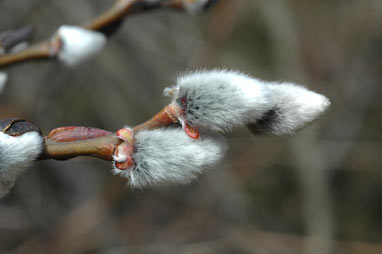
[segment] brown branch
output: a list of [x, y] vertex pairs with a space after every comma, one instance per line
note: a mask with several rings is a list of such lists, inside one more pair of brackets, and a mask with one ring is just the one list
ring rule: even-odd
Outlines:
[[[102, 132], [104, 136], [94, 138], [94, 134], [86, 132], [85, 131], [82, 137], [79, 137], [78, 133], [72, 133], [79, 129], [90, 129], [83, 127], [70, 127], [62, 128], [62, 127], [52, 131], [48, 136], [44, 137], [44, 150], [39, 159], [42, 160], [48, 159], [65, 160], [80, 156], [90, 156], [99, 158], [104, 160], [111, 161], [116, 146], [123, 142], [114, 133], [110, 134], [106, 131], [98, 129], [98, 134]], [[154, 129], [159, 128], [177, 123], [177, 119], [174, 110], [170, 104], [164, 108], [151, 119], [133, 128], [134, 132], [135, 133], [145, 129]], [[71, 141], [67, 142], [57, 141], [57, 132], [65, 132], [63, 135], [71, 138], [76, 137], [76, 141]], [[67, 130], [73, 128], [77, 128], [69, 131]]]
[[178, 123], [178, 119], [177, 121], [175, 110], [171, 104], [164, 108], [153, 117], [149, 120], [141, 124], [134, 127], [133, 126], [133, 130], [135, 133], [142, 130], [147, 129], [154, 129], [163, 127], [174, 124], [174, 123]]
[[55, 36], [51, 39], [47, 41], [42, 42], [22, 51], [1, 56], [0, 57], [0, 67], [8, 66], [13, 64], [31, 60], [42, 59], [50, 58], [51, 57], [56, 56], [60, 48], [61, 43], [59, 38]]
[[87, 23], [82, 26], [83, 27], [90, 30], [99, 30], [117, 21], [122, 19], [125, 16], [133, 11], [133, 6], [140, 2], [139, 0], [118, 0], [114, 2], [114, 3], [111, 7], [111, 8], [107, 10], [99, 16], [97, 17], [93, 20]]
[[[169, 8], [182, 9], [182, 0], [168, 0], [154, 5], [154, 4], [149, 5], [141, 0], [116, 0], [112, 6], [98, 17], [82, 26], [84, 28], [91, 30], [102, 30], [122, 20], [126, 15], [136, 13], [144, 12], [155, 9], [164, 8]], [[0, 68], [8, 66], [25, 61], [39, 59], [47, 59], [55, 57], [58, 53], [60, 49], [60, 40], [56, 35], [54, 37], [39, 43], [25, 50], [15, 53], [7, 54], [0, 57]]]
[[122, 141], [113, 134], [107, 136], [77, 141], [67, 142], [59, 142], [53, 141], [45, 136], [44, 140], [45, 144], [44, 150], [40, 158], [41, 159], [48, 159], [65, 160], [80, 156], [90, 156], [99, 158], [105, 160], [111, 161], [114, 150], [116, 146], [122, 142]]

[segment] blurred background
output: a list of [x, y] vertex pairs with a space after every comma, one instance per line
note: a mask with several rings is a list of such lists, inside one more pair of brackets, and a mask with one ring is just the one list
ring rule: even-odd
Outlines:
[[[0, 97], [0, 117], [24, 117], [38, 124], [46, 135], [53, 128], [70, 125], [91, 126], [114, 131], [126, 124], [133, 126], [148, 119], [170, 101], [161, 95], [163, 88], [172, 84], [177, 75], [186, 70], [221, 67], [239, 70], [265, 80], [279, 80], [299, 83], [330, 98], [332, 105], [322, 118], [309, 127], [290, 137], [256, 137], [243, 128], [228, 135], [229, 151], [223, 162], [208, 171], [191, 185], [140, 191], [130, 190], [122, 180], [110, 173], [111, 163], [91, 158], [79, 158], [67, 161], [39, 161], [19, 179], [10, 194], [0, 201], [0, 253], [271, 253], [382, 253], [382, 94], [382, 0], [326, 0], [318, 1], [288, 0], [221, 0], [204, 14], [190, 15], [179, 11], [161, 10], [127, 17], [116, 34], [109, 39], [106, 48], [97, 58], [76, 68], [67, 68], [52, 60], [28, 62], [7, 68], [9, 80]], [[33, 24], [37, 30], [31, 42], [37, 42], [50, 37], [61, 24], [81, 24], [100, 14], [111, 5], [113, 1], [89, 0], [20, 1], [0, 0], [0, 32]]]

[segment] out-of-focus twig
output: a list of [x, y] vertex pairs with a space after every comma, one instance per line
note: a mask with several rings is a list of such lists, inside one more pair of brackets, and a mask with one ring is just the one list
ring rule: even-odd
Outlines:
[[32, 35], [34, 31], [34, 30], [33, 26], [28, 25], [30, 26], [26, 26], [19, 29], [7, 31], [0, 33], [0, 49], [4, 49], [4, 52], [8, 51], [18, 44], [22, 42], [27, 41]]
[[[183, 9], [183, 0], [169, 0], [159, 1], [152, 3], [141, 0], [116, 0], [110, 8], [90, 22], [86, 22], [82, 27], [91, 30], [99, 31], [103, 32], [109, 28], [121, 22], [127, 15], [132, 14], [140, 13], [156, 9], [162, 8]], [[57, 56], [60, 49], [61, 41], [59, 37], [56, 35], [51, 38], [41, 42], [25, 50], [15, 53], [7, 54], [0, 57], [0, 68], [29, 60], [42, 59], [48, 59]]]
[[47, 41], [42, 42], [22, 51], [1, 56], [0, 57], [0, 67], [3, 67], [22, 62], [29, 60], [44, 59], [56, 56], [61, 44], [59, 38], [55, 36], [51, 39]]

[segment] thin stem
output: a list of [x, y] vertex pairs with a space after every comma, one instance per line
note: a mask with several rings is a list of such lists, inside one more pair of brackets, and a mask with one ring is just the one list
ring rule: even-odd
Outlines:
[[[90, 156], [99, 158], [104, 160], [111, 161], [116, 146], [122, 143], [122, 140], [120, 139], [113, 133], [100, 137], [94, 138], [90, 136], [89, 139], [66, 142], [58, 142], [49, 137], [51, 135], [44, 137], [44, 149], [42, 154], [39, 159], [40, 160], [50, 159], [61, 160], [66, 160], [80, 156]], [[134, 133], [141, 131], [141, 130], [154, 129], [177, 123], [177, 120], [174, 109], [172, 105], [168, 105], [159, 112], [151, 119], [133, 128]], [[65, 128], [57, 128], [61, 130]], [[65, 135], [69, 135], [66, 132]]]
[[121, 19], [130, 12], [131, 12], [133, 5], [140, 1], [134, 0], [118, 0], [114, 2], [114, 3], [111, 7], [111, 8], [107, 10], [99, 16], [93, 20], [82, 26], [85, 28], [91, 30], [99, 30], [110, 24], [111, 24]]
[[141, 124], [134, 127], [133, 130], [135, 133], [142, 130], [147, 129], [154, 129], [158, 128], [163, 127], [177, 123], [178, 123], [178, 121], [176, 117], [176, 114], [172, 105], [170, 104], [164, 108], [154, 116], [154, 117], [147, 121]]
[[41, 42], [41, 43], [22, 51], [15, 53], [8, 54], [3, 56], [0, 56], [0, 67], [8, 66], [19, 62], [28, 61], [26, 60], [42, 59], [50, 57], [52, 54], [51, 44], [50, 41], [46, 41], [48, 42]]
[[65, 160], [73, 158], [79, 156], [89, 156], [96, 157], [101, 159], [111, 161], [112, 157], [115, 147], [122, 142], [114, 134], [103, 137], [85, 140], [69, 142], [56, 142], [49, 139], [45, 137], [44, 139], [45, 145], [45, 149], [39, 159], [48, 159]]

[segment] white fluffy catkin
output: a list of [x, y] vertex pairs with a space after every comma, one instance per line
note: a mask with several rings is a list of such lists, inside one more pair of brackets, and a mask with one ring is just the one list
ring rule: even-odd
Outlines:
[[102, 50], [106, 43], [107, 39], [102, 33], [85, 29], [80, 27], [64, 25], [58, 28], [57, 33], [60, 38], [62, 42], [62, 47], [58, 54], [58, 59], [66, 65], [72, 67], [77, 65], [91, 58], [96, 55]]
[[13, 185], [17, 177], [24, 172], [27, 167], [38, 157], [42, 150], [42, 138], [39, 133], [35, 132], [29, 132], [22, 135], [16, 137], [10, 136], [0, 131], [0, 197], [4, 196]]
[[273, 83], [269, 85], [269, 93], [272, 100], [272, 109], [267, 112], [264, 116], [251, 124], [253, 128], [257, 129], [257, 133], [268, 133], [276, 135], [292, 134], [298, 129], [302, 128], [316, 119], [325, 111], [330, 104], [330, 101], [324, 96], [309, 90], [301, 86], [291, 83], [283, 82], [285, 83]]
[[279, 83], [262, 81], [236, 71], [222, 70], [212, 70], [210, 71], [199, 71], [180, 76], [177, 80], [174, 87], [165, 89], [165, 93], [172, 95], [174, 97], [173, 104], [182, 111], [178, 116], [182, 122], [186, 122], [190, 125], [197, 128], [223, 132], [229, 131], [236, 127], [242, 126], [250, 123], [255, 125], [260, 122], [264, 132], [276, 134], [291, 134], [296, 128], [300, 128], [316, 118], [327, 108], [330, 103], [326, 97], [310, 91], [302, 87], [288, 83]]
[[223, 137], [216, 135], [203, 135], [197, 140], [189, 138], [186, 133], [180, 129], [158, 129], [156, 130], [144, 130], [137, 133], [136, 136], [135, 151], [132, 156], [134, 160], [135, 164], [131, 169], [121, 170], [114, 168], [113, 173], [129, 179], [130, 186], [137, 188], [168, 184], [184, 184], [188, 183], [197, 177], [205, 167], [211, 166], [222, 158], [225, 152], [227, 146]]

